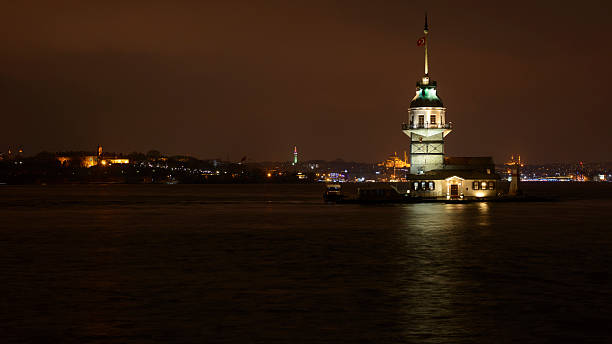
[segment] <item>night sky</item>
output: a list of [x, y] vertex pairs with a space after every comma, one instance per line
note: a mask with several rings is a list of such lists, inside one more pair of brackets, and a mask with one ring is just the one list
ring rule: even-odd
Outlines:
[[391, 1], [217, 1], [75, 1], [3, 1], [0, 5], [0, 93], [1, 119], [0, 150], [22, 144], [28, 156], [42, 150], [93, 150], [101, 143], [107, 151], [128, 152], [156, 149], [168, 154], [187, 154], [199, 157], [238, 160], [245, 155], [251, 160], [290, 160], [293, 146], [297, 144], [302, 159], [380, 161], [393, 152], [408, 149], [409, 140], [399, 127], [407, 118], [406, 110], [414, 94], [415, 82], [423, 75], [423, 48], [416, 47], [416, 40], [422, 36], [424, 10], [430, 15], [430, 76], [438, 82], [438, 92], [447, 107], [447, 118], [456, 128], [447, 138], [446, 153], [455, 156], [492, 156], [501, 163], [513, 153], [520, 152], [527, 162], [612, 161], [611, 115], [607, 100], [611, 97], [612, 55], [612, 7], [608, 1], [541, 2]]

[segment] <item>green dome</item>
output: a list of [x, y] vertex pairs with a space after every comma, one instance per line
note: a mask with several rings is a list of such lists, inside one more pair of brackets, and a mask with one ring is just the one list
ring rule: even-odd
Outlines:
[[437, 96], [436, 83], [437, 82], [433, 81], [426, 85], [424, 85], [418, 81], [417, 86], [417, 93], [410, 103], [410, 108], [423, 107], [444, 107], [442, 100]]

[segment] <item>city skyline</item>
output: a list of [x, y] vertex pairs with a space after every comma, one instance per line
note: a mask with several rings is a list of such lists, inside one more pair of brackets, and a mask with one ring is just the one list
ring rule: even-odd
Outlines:
[[[140, 155], [148, 155], [153, 152], [165, 157], [179, 157], [192, 158], [204, 161], [215, 161], [233, 163], [286, 163], [290, 164], [295, 163], [296, 155], [294, 149], [298, 146], [293, 146], [292, 150], [285, 154], [286, 156], [279, 159], [257, 160], [247, 156], [235, 157], [229, 155], [223, 156], [222, 155], [205, 157], [197, 156], [192, 154], [167, 152], [162, 150], [152, 149], [141, 151], [129, 151], [113, 150], [108, 153], [119, 156]], [[33, 158], [40, 155], [50, 155], [61, 156], [66, 154], [83, 155], [95, 155], [100, 146], [95, 149], [91, 148], [79, 149], [69, 149], [58, 151], [43, 150], [34, 152], [28, 151], [21, 146], [9, 146], [10, 151], [6, 151], [0, 150], [0, 160], [5, 159], [9, 160], [21, 157], [24, 158]], [[303, 157], [301, 151], [299, 162], [305, 162], [328, 161], [328, 162], [339, 161], [364, 164], [378, 164], [383, 163], [388, 160], [394, 158], [404, 161], [410, 166], [408, 157], [410, 150], [406, 150], [390, 152], [376, 160], [367, 161], [353, 160], [347, 159], [341, 156], [334, 158], [328, 159], [312, 156]], [[559, 164], [574, 164], [578, 165], [584, 163], [596, 164], [599, 163], [612, 163], [611, 159], [601, 158], [603, 159], [589, 161], [581, 160], [552, 161], [538, 162], [522, 161], [526, 164], [542, 165]], [[511, 160], [515, 157], [520, 157], [522, 154], [515, 152], [504, 158], [495, 161], [495, 165], [504, 165], [506, 161]]]
[[456, 3], [416, 4], [394, 2], [383, 5], [360, 3], [350, 6], [335, 4], [198, 4], [184, 3], [71, 4], [58, 6], [42, 2], [34, 7], [19, 3], [2, 5], [0, 64], [4, 130], [0, 140], [0, 147], [23, 145], [29, 154], [40, 151], [87, 150], [102, 142], [109, 151], [145, 151], [157, 148], [168, 154], [188, 154], [199, 158], [232, 157], [234, 161], [246, 156], [255, 161], [285, 161], [296, 144], [302, 157], [325, 160], [380, 161], [394, 151], [408, 150], [409, 143], [398, 124], [405, 121], [415, 82], [422, 75], [422, 49], [415, 45], [421, 35], [423, 12], [428, 10], [432, 26], [431, 76], [440, 83], [439, 93], [448, 108], [448, 118], [458, 130], [448, 138], [447, 152], [455, 156], [492, 156], [499, 165], [515, 152], [534, 164], [562, 161], [606, 161], [612, 146], [606, 131], [612, 121], [604, 108], [611, 68], [606, 62], [612, 53], [605, 41], [612, 28], [606, 17], [608, 4], [575, 5], [521, 4]]

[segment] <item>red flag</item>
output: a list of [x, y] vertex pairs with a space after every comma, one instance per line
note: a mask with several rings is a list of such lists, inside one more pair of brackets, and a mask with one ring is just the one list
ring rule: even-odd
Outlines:
[[424, 46], [426, 41], [426, 37], [421, 37], [421, 38], [417, 40], [417, 46]]

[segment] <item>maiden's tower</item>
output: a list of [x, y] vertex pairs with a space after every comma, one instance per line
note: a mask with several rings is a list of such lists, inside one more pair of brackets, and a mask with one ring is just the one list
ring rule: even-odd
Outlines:
[[424, 29], [424, 36], [417, 41], [417, 46], [424, 46], [425, 52], [425, 75], [416, 83], [416, 94], [410, 103], [408, 111], [408, 122], [402, 124], [402, 131], [410, 137], [410, 172], [407, 176], [409, 193], [416, 197], [430, 199], [483, 199], [496, 197], [499, 177], [495, 171], [492, 157], [450, 157], [445, 155], [444, 139], [452, 130], [452, 124], [446, 120], [446, 108], [437, 92], [437, 82], [431, 79], [429, 73], [429, 58], [428, 54], [429, 29], [426, 15]]

